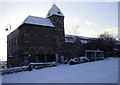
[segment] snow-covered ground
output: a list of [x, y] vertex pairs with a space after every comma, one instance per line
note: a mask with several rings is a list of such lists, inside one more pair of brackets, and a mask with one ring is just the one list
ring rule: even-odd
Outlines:
[[79, 64], [75, 65], [59, 65], [56, 67], [51, 67], [43, 69], [36, 70], [30, 71], [28, 71], [16, 73], [4, 75], [2, 76], [3, 82], [4, 83], [117, 83], [118, 81], [118, 58], [109, 58], [104, 60], [92, 62]]

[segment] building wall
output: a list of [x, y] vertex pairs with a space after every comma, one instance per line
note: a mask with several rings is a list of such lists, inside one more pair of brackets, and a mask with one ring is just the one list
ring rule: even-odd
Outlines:
[[[7, 62], [8, 68], [10, 65], [14, 66], [19, 64], [19, 58], [18, 60], [19, 56], [19, 29], [16, 29], [16, 30], [11, 33], [11, 34], [7, 36]], [[13, 57], [10, 57], [11, 56]]]
[[58, 54], [61, 55], [62, 55], [63, 51], [62, 53], [64, 47], [63, 47], [65, 43], [65, 39], [64, 26], [64, 16], [59, 16], [53, 15], [48, 18], [52, 21], [52, 22], [55, 27], [55, 32], [56, 40], [58, 48]]
[[[56, 47], [57, 49], [57, 45], [55, 35], [55, 31], [54, 27], [46, 27], [34, 25], [24, 24], [20, 29], [21, 46], [20, 45], [21, 49], [20, 47], [21, 57], [21, 62], [45, 62], [50, 61], [46, 59], [49, 59], [48, 56], [52, 57], [52, 54], [55, 58], [54, 54], [55, 55], [57, 51]], [[32, 56], [34, 57], [32, 61], [29, 57], [33, 58], [32, 57]], [[39, 60], [42, 59], [43, 56], [43, 60]], [[41, 58], [39, 58], [40, 56]]]
[[[8, 66], [9, 65], [15, 66], [24, 65], [30, 62], [40, 62], [55, 61], [55, 56], [57, 53], [57, 47], [58, 49], [57, 45], [55, 32], [55, 28], [53, 27], [48, 27], [33, 25], [27, 24], [25, 24], [21, 26], [15, 31], [8, 36], [8, 55], [9, 56], [11, 51], [13, 57], [11, 58], [8, 57]], [[14, 42], [13, 44], [15, 37], [16, 39], [16, 45]], [[19, 39], [17, 42], [18, 37]], [[10, 41], [11, 44], [9, 44]], [[9, 46], [10, 45], [12, 46]]]
[[[22, 25], [18, 27], [18, 29], [11, 33], [8, 37], [8, 55], [9, 56], [11, 52], [14, 57], [10, 58], [8, 56], [8, 63], [8, 67], [10, 67], [10, 65], [15, 66], [23, 65], [27, 65], [30, 62], [47, 62], [56, 61], [56, 58], [62, 56], [63, 51], [65, 42], [64, 25], [64, 17], [62, 17], [53, 15], [50, 17], [49, 18], [55, 27], [42, 26], [38, 25], [26, 24], [22, 24]], [[59, 60], [58, 58], [57, 61]], [[15, 42], [17, 43], [14, 43]], [[12, 46], [9, 46], [10, 45]]]

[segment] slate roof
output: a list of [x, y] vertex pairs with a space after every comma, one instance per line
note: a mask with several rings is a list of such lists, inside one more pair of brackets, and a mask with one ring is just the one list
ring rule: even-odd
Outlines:
[[48, 19], [50, 18], [44, 18], [32, 16], [28, 16], [24, 21], [22, 24], [26, 23], [24, 24], [30, 24], [43, 26], [54, 27], [54, 26], [50, 20]]
[[51, 15], [64, 16], [60, 9], [56, 6], [56, 5], [55, 3], [49, 11], [46, 17], [48, 18], [44, 18], [33, 16], [28, 16], [24, 21], [22, 24], [27, 24], [38, 25], [42, 26], [55, 27], [52, 23], [50, 19], [47, 17], [53, 16]]
[[70, 43], [74, 43], [78, 36], [78, 38], [79, 38], [81, 43], [87, 43], [88, 41], [89, 40], [94, 38], [81, 36], [71, 35], [67, 35], [66, 33], [65, 38], [65, 42]]

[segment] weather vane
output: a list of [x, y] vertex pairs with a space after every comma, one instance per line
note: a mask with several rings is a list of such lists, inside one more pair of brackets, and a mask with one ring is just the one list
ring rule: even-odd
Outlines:
[[53, 0], [53, 4], [55, 4], [56, 0]]

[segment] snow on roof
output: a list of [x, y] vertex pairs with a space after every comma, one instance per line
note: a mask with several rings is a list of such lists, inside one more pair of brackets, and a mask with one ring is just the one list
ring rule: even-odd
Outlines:
[[99, 50], [86, 50], [86, 52], [104, 52], [102, 51], [98, 49]]
[[66, 33], [65, 38], [65, 42], [72, 43], [74, 43], [78, 36], [78, 38], [79, 38], [81, 43], [87, 43], [89, 39], [93, 39], [90, 37], [79, 36], [73, 35], [67, 35]]
[[0, 65], [7, 64], [7, 62], [5, 61], [0, 61]]
[[65, 38], [65, 42], [70, 43], [74, 43], [74, 42], [73, 38], [67, 38], [69, 37]]
[[32, 16], [28, 16], [23, 23], [24, 25], [24, 23], [29, 24], [38, 25], [45, 26], [54, 27], [54, 26], [51, 21], [47, 18], [44, 18]]
[[65, 37], [71, 37], [76, 39], [78, 36], [78, 38], [87, 40], [88, 39], [93, 39], [90, 37], [80, 36], [74, 35], [70, 35], [66, 34]]
[[83, 43], [87, 43], [87, 40], [80, 40], [82, 44]]
[[60, 9], [56, 6], [56, 5], [55, 3], [49, 11], [46, 17], [49, 17], [53, 15], [64, 16]]

